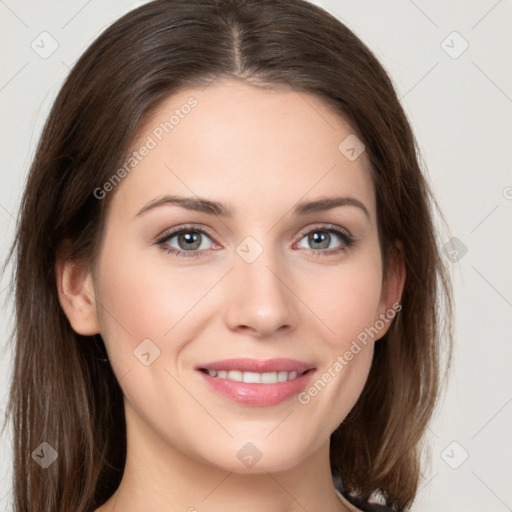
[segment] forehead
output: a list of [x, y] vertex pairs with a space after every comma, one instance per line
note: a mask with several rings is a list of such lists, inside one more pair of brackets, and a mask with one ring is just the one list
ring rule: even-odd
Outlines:
[[316, 96], [287, 88], [264, 89], [237, 82], [216, 82], [204, 88], [184, 89], [168, 98], [157, 107], [145, 121], [133, 143], [126, 163], [127, 175], [118, 186], [115, 194], [122, 197], [124, 206], [129, 209], [140, 208], [144, 203], [161, 195], [175, 193], [208, 197], [233, 206], [234, 212], [255, 212], [263, 207], [290, 207], [301, 199], [332, 195], [352, 195], [365, 203], [373, 217], [375, 209], [375, 198], [368, 162], [364, 152], [355, 160], [347, 158], [346, 141], [352, 141], [355, 135], [349, 124]]

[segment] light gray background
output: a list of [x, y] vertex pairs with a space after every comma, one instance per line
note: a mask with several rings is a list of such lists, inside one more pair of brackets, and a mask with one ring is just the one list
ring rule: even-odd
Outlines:
[[[510, 168], [512, 153], [512, 2], [508, 0], [453, 1], [393, 0], [384, 2], [376, 0], [315, 1], [349, 26], [378, 56], [395, 83], [419, 141], [433, 187], [454, 236], [467, 247], [467, 253], [460, 252], [453, 266], [456, 304], [456, 346], [453, 369], [444, 401], [429, 433], [431, 463], [427, 470], [413, 511], [476, 511], [497, 512], [512, 510], [512, 380], [510, 371], [512, 360], [512, 175]], [[1, 58], [0, 93], [1, 109], [0, 142], [0, 257], [3, 261], [12, 238], [24, 180], [44, 121], [55, 96], [70, 67], [98, 34], [119, 16], [142, 3], [125, 0], [100, 0], [42, 1], [0, 0], [0, 38]], [[9, 430], [0, 441], [0, 510], [10, 510], [11, 434]], [[5, 410], [12, 354], [5, 348], [0, 354], [0, 415]], [[0, 316], [2, 348], [12, 325], [12, 303], [9, 299]], [[39, 52], [51, 50], [52, 38], [59, 44], [53, 55], [41, 57], [30, 45], [39, 45]], [[0, 300], [6, 300], [8, 275], [0, 282]]]

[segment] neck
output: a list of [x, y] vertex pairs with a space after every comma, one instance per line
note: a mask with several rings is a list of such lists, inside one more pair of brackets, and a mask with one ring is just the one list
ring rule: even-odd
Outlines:
[[333, 487], [329, 461], [329, 442], [325, 443], [307, 458], [290, 469], [275, 472], [266, 470], [262, 458], [260, 462], [261, 467], [258, 473], [237, 473], [219, 468], [190, 456], [167, 443], [139, 419], [129, 404], [125, 402], [127, 425], [127, 457], [122, 481], [116, 492], [97, 512], [137, 512], [144, 510], [155, 512], [236, 512], [262, 512], [303, 512], [307, 510], [326, 510], [344, 512], [350, 509], [337, 497]]

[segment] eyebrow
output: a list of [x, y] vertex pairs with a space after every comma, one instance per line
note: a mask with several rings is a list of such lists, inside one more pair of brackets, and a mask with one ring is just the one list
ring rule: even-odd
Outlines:
[[[176, 205], [191, 211], [195, 211], [226, 218], [230, 218], [234, 216], [234, 210], [226, 205], [218, 202], [198, 197], [187, 197], [175, 195], [167, 195], [149, 202], [143, 207], [139, 211], [136, 216], [140, 216], [153, 209], [163, 206]], [[353, 206], [361, 209], [370, 221], [371, 218], [368, 210], [362, 202], [355, 198], [347, 196], [339, 196], [335, 197], [323, 198], [312, 201], [304, 201], [296, 204], [292, 211], [295, 216], [303, 216], [315, 212], [324, 211], [343, 206]]]

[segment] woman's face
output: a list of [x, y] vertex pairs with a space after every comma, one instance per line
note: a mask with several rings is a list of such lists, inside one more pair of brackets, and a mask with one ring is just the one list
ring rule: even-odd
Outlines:
[[314, 96], [289, 90], [262, 90], [238, 83], [217, 81], [204, 89], [185, 89], [162, 104], [146, 122], [132, 148], [137, 153], [96, 196], [113, 194], [97, 263], [89, 281], [96, 304], [95, 314], [114, 371], [124, 393], [129, 440], [137, 440], [139, 451], [158, 447], [158, 453], [173, 453], [235, 472], [286, 470], [327, 448], [330, 435], [358, 400], [370, 370], [374, 341], [382, 336], [391, 322], [381, 320], [397, 298], [383, 289], [381, 259], [377, 228], [375, 191], [363, 148], [347, 125]]

